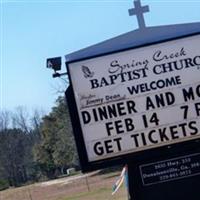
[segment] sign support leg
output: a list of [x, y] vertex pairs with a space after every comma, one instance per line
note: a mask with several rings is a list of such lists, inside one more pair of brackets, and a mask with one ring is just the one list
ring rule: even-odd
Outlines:
[[127, 186], [127, 190], [128, 200], [134, 200], [134, 192], [132, 188], [134, 179], [132, 174], [130, 172], [131, 168], [130, 165], [127, 165], [127, 173], [128, 171], [126, 181]]

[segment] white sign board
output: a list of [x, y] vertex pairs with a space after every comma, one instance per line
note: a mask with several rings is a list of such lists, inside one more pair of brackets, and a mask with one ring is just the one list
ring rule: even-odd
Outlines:
[[68, 65], [74, 92], [84, 139], [89, 161], [96, 161], [130, 153], [189, 140], [200, 138], [200, 35], [196, 35], [162, 43], [102, 56], [71, 63]]

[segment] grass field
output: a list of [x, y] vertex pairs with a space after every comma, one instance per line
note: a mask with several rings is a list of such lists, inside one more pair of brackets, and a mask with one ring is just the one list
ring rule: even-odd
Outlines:
[[118, 178], [120, 172], [111, 173], [102, 175], [98, 174], [87, 176], [80, 176], [80, 175], [68, 178], [64, 178], [55, 180], [31, 185], [17, 188], [13, 188], [0, 192], [0, 200], [126, 200], [127, 196], [125, 186], [122, 186], [116, 194], [112, 196], [112, 186]]

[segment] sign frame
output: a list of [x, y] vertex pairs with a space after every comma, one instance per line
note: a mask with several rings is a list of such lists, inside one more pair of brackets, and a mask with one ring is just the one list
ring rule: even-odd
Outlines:
[[178, 36], [168, 39], [164, 40], [160, 40], [159, 42], [148, 43], [146, 44], [120, 50], [114, 51], [107, 53], [89, 57], [89, 56], [82, 59], [79, 59], [68, 62], [66, 62], [66, 65], [69, 77], [69, 82], [70, 84], [68, 88], [65, 93], [68, 104], [73, 130], [77, 148], [81, 166], [83, 172], [86, 172], [116, 165], [122, 164], [126, 164], [130, 162], [135, 163], [141, 162], [143, 160], [149, 160], [153, 157], [158, 157], [161, 155], [170, 155], [175, 152], [177, 153], [182, 151], [182, 148], [190, 150], [190, 149], [199, 147], [200, 138], [196, 139], [192, 139], [188, 141], [183, 141], [179, 143], [167, 144], [163, 146], [145, 150], [141, 151], [133, 152], [126, 154], [113, 157], [104, 159], [97, 161], [89, 161], [87, 154], [86, 145], [84, 139], [82, 130], [75, 99], [75, 93], [73, 87], [69, 68], [69, 64], [75, 63], [81, 61], [113, 54], [144, 47], [147, 47], [153, 45], [160, 44], [171, 41], [185, 38], [200, 35], [200, 31], [196, 33], [190, 34], [182, 36]]

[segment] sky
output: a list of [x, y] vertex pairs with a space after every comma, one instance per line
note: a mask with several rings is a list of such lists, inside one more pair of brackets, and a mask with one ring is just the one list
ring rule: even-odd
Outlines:
[[[128, 9], [133, 8], [133, 0], [65, 0], [61, 1], [33, 0], [17, 0], [13, 1], [9, 0], [0, 0], [1, 9], [0, 10], [1, 19], [0, 34], [1, 49], [0, 60], [0, 110], [13, 110], [20, 106], [24, 107], [31, 111], [35, 109], [41, 109], [48, 113], [55, 104], [58, 95], [63, 95], [57, 91], [67, 88], [60, 79], [53, 79], [51, 70], [46, 68], [46, 59], [53, 57], [62, 56], [62, 71], [66, 72], [64, 56], [68, 54], [111, 38], [138, 28], [136, 17], [128, 15]], [[200, 0], [141, 0], [142, 5], [149, 5], [150, 12], [145, 14], [145, 21], [147, 26], [155, 26], [196, 22], [200, 22]], [[64, 79], [68, 79], [65, 75]]]

